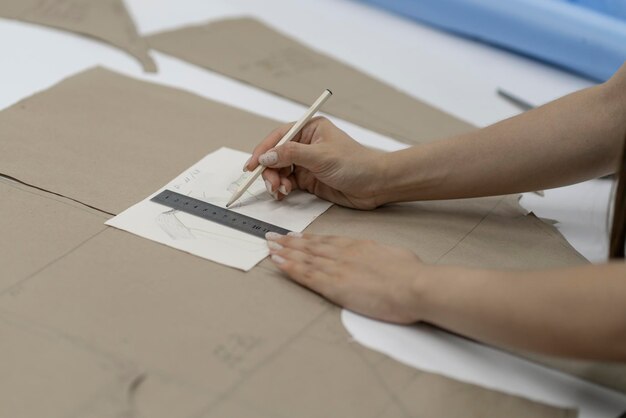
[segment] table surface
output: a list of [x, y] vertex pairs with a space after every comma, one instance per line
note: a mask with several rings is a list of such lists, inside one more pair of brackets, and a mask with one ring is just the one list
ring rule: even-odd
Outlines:
[[[499, 87], [537, 105], [593, 84], [592, 82], [521, 56], [438, 31], [350, 0], [263, 0], [214, 0], [210, 2], [199, 0], [125, 0], [140, 33], [144, 34], [225, 17], [246, 15], [259, 18], [302, 42], [352, 65], [432, 105], [478, 126], [484, 126], [519, 113], [519, 109], [495, 93]], [[68, 33], [35, 25], [0, 19], [0, 39], [12, 39], [0, 44], [0, 110], [77, 72], [98, 65], [138, 78], [176, 87], [262, 115], [284, 120], [296, 119], [303, 113], [304, 107], [255, 88], [153, 51], [159, 70], [158, 74], [144, 74], [136, 61], [125, 53], [102, 43]], [[595, 180], [546, 192], [544, 197], [532, 194], [523, 195], [522, 205], [539, 216], [559, 221], [557, 226], [575, 248], [592, 261], [606, 261], [607, 242], [606, 221], [612, 183], [605, 180]], [[401, 149], [404, 145], [344, 121], [330, 117], [341, 127], [361, 142], [387, 150]], [[582, 417], [610, 417], [616, 410], [598, 407], [597, 403], [603, 394], [599, 389], [599, 398], [578, 400], [572, 405], [580, 408]], [[622, 404], [626, 409], [626, 396]]]

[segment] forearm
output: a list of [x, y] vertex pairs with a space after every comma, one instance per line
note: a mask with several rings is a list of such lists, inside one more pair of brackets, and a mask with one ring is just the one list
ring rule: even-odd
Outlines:
[[417, 282], [420, 296], [419, 307], [423, 320], [472, 338], [496, 345], [562, 356], [582, 358], [625, 361], [626, 355], [626, 264], [607, 264], [534, 272], [483, 271], [441, 266], [432, 266], [434, 274]]
[[506, 194], [550, 188], [570, 184], [610, 173], [617, 169], [619, 155], [626, 130], [626, 66], [609, 82], [573, 94], [536, 109], [485, 128], [459, 136], [418, 146], [386, 155], [379, 197], [382, 202], [459, 198]]

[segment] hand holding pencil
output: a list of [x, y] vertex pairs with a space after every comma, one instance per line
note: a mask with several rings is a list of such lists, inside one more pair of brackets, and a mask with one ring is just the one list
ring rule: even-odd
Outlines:
[[375, 201], [374, 194], [381, 185], [382, 177], [380, 159], [382, 153], [362, 146], [324, 117], [315, 117], [305, 124], [301, 130], [294, 135], [291, 141], [280, 144], [281, 140], [294, 127], [293, 123], [281, 126], [272, 132], [254, 149], [253, 154], [244, 167], [244, 171], [252, 171], [265, 166], [262, 175], [269, 193], [277, 200], [281, 200], [292, 191], [298, 189], [315, 194], [321, 198], [343, 206], [361, 209], [371, 209], [381, 204]]
[[[300, 131], [307, 122], [309, 122], [314, 115], [332, 94], [330, 90], [326, 89], [297, 122], [291, 126], [289, 130], [280, 140], [277, 145], [281, 145], [286, 143], [293, 139]], [[240, 198], [243, 194], [265, 169], [265, 165], [261, 163], [252, 173], [248, 180], [237, 189], [225, 207], [228, 207], [233, 204], [236, 200]]]

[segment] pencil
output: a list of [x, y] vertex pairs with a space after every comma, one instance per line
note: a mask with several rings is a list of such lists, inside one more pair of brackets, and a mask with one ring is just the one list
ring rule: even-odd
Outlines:
[[[304, 114], [291, 128], [276, 145], [277, 147], [293, 139], [297, 133], [301, 130], [306, 123], [310, 121], [315, 114], [332, 94], [330, 90], [326, 89]], [[241, 185], [233, 194], [226, 206], [227, 207], [231, 206], [235, 201], [237, 201], [250, 186], [262, 173], [266, 167], [260, 164], [251, 174], [247, 181]]]

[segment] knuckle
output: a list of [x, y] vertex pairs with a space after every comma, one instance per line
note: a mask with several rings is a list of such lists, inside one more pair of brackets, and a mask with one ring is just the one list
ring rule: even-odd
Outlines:
[[282, 158], [286, 161], [292, 161], [295, 156], [296, 150], [295, 143], [291, 142], [288, 142], [281, 147], [283, 152]]
[[290, 247], [293, 247], [296, 242], [295, 241], [293, 238], [287, 235], [285, 235], [278, 240], [279, 243], [284, 246], [286, 250], [291, 251], [292, 251]]
[[291, 142], [290, 145], [291, 158], [293, 162], [299, 155], [301, 150], [301, 146], [299, 143], [295, 142]]
[[297, 243], [294, 239], [290, 237], [285, 237], [286, 240], [284, 244], [286, 249], [289, 251], [289, 255], [292, 257], [297, 257], [299, 251], [300, 251], [297, 247]]
[[347, 246], [348, 249], [357, 250], [361, 248], [364, 244], [364, 240], [353, 240], [355, 241], [351, 241]]
[[356, 246], [350, 246], [345, 248], [340, 253], [343, 260], [349, 259], [359, 254], [359, 250]]
[[369, 248], [373, 247], [377, 245], [376, 241], [375, 241], [371, 239], [366, 239], [361, 242], [361, 246], [365, 248]]
[[332, 244], [335, 240], [336, 237], [326, 235], [320, 237], [320, 243], [325, 244]]
[[317, 119], [318, 123], [321, 125], [327, 126], [328, 125], [331, 123], [329, 119], [328, 118], [323, 116], [319, 116]]
[[314, 249], [314, 244], [309, 241], [307, 241], [302, 244], [302, 249], [304, 252], [309, 253]]
[[303, 259], [304, 263], [308, 266], [312, 266], [313, 265], [315, 261], [315, 257], [309, 254], [305, 254], [304, 261]]
[[283, 133], [290, 129], [291, 125], [289, 124], [284, 124], [280, 126], [271, 131], [271, 133], [266, 137], [269, 138], [275, 138], [273, 139], [280, 138], [283, 134]]

